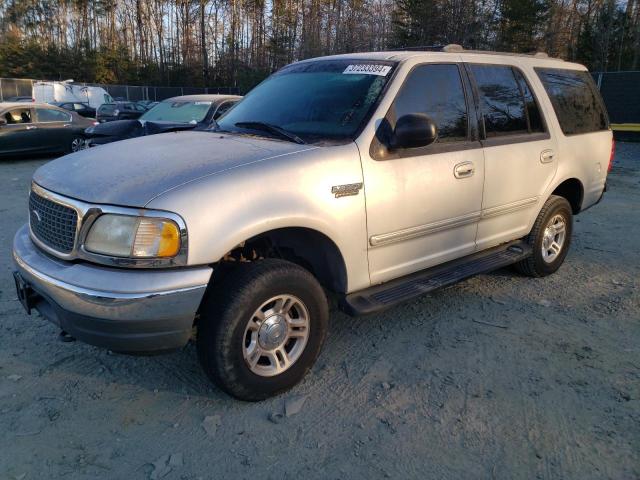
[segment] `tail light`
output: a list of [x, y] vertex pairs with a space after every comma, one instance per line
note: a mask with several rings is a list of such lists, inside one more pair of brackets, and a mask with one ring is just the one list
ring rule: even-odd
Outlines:
[[611, 172], [612, 168], [613, 168], [615, 153], [615, 141], [612, 137], [611, 151], [610, 154], [610, 158], [608, 167], [607, 172]]

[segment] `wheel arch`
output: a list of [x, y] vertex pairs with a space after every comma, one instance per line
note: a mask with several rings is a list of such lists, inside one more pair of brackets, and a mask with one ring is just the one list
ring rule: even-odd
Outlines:
[[297, 264], [311, 272], [325, 288], [340, 293], [346, 293], [348, 289], [348, 277], [346, 263], [338, 246], [329, 236], [315, 229], [307, 227], [283, 227], [262, 232], [251, 237], [238, 244], [223, 256], [218, 263], [230, 264], [234, 262], [253, 261], [263, 258], [281, 258]]
[[566, 199], [571, 206], [573, 215], [578, 214], [581, 210], [584, 197], [584, 187], [581, 181], [576, 178], [568, 178], [559, 183], [550, 194], [560, 196]]

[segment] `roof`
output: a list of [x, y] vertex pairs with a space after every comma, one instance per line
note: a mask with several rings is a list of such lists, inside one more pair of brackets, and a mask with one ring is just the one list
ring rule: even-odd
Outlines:
[[378, 61], [382, 60], [403, 62], [409, 59], [420, 58], [432, 60], [435, 58], [447, 61], [460, 61], [461, 55], [464, 59], [467, 55], [479, 56], [477, 57], [488, 56], [511, 60], [515, 59], [536, 65], [553, 66], [557, 68], [578, 69], [585, 70], [585, 67], [579, 64], [565, 61], [559, 58], [550, 57], [543, 52], [538, 52], [531, 54], [474, 50], [467, 50], [457, 45], [454, 44], [443, 47], [424, 47], [424, 51], [418, 47], [405, 50], [397, 50], [385, 51], [352, 53], [313, 58], [304, 60], [300, 63], [318, 60], [335, 59], [371, 60]]
[[202, 101], [221, 102], [227, 100], [241, 99], [243, 96], [234, 95], [212, 94], [200, 94], [196, 95], [189, 95], [179, 96], [168, 98], [161, 101]]
[[8, 108], [12, 108], [21, 107], [25, 108], [34, 107], [42, 107], [55, 108], [60, 109], [57, 106], [42, 102], [37, 103], [35, 102], [0, 102], [0, 109]]

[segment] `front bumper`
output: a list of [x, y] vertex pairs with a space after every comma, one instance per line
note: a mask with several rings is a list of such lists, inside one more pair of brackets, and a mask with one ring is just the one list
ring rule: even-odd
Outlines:
[[170, 350], [184, 346], [190, 338], [194, 319], [212, 272], [210, 267], [155, 269], [129, 269], [104, 267], [86, 263], [67, 262], [49, 256], [36, 247], [31, 240], [26, 224], [16, 233], [13, 246], [14, 261], [20, 277], [34, 292], [31, 299], [33, 307], [49, 320], [81, 341], [116, 351], [146, 353]]

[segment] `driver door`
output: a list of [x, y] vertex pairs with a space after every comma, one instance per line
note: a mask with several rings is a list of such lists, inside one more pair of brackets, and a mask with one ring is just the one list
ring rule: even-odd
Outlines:
[[[484, 155], [477, 136], [477, 123], [466, 76], [460, 64], [423, 64], [415, 66], [409, 73], [379, 128], [368, 152], [362, 152], [366, 200], [368, 236], [368, 254], [371, 283], [377, 284], [473, 253], [476, 248], [475, 242], [482, 202], [484, 175]], [[438, 129], [438, 140], [427, 147], [392, 150], [388, 147], [397, 119], [408, 114], [426, 114], [435, 122]]]

